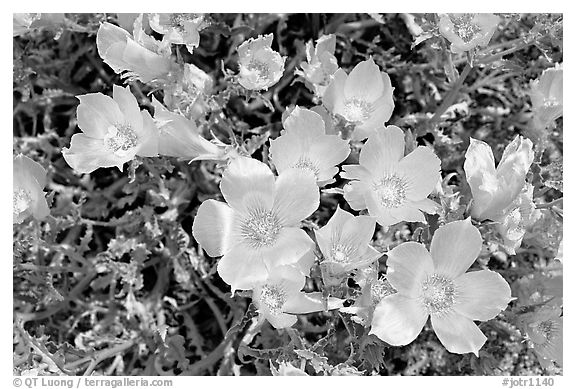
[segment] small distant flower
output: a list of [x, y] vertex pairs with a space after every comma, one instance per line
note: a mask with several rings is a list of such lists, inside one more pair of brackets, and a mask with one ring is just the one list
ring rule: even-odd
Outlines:
[[387, 280], [399, 292], [383, 298], [374, 311], [371, 332], [384, 341], [395, 346], [410, 344], [419, 334], [430, 316], [433, 328], [440, 341], [449, 352], [461, 354], [472, 352], [478, 356], [478, 352], [487, 339], [474, 322], [474, 320], [485, 321], [492, 319], [506, 308], [511, 299], [510, 287], [501, 275], [492, 271], [484, 270], [465, 273], [478, 257], [482, 247], [482, 236], [468, 219], [449, 223], [441, 227], [434, 233], [429, 252], [422, 243], [410, 242], [403, 243], [388, 252], [387, 269]]
[[367, 216], [354, 216], [338, 207], [334, 214], [325, 226], [315, 231], [316, 239], [319, 247], [324, 257], [322, 264], [330, 274], [335, 275], [344, 274], [356, 269], [368, 266], [376, 261], [382, 254], [369, 245], [375, 230], [375, 218]]
[[306, 52], [307, 62], [301, 62], [300, 66], [302, 70], [296, 70], [295, 74], [302, 76], [305, 80], [308, 87], [318, 96], [322, 97], [332, 78], [332, 76], [339, 68], [336, 57], [334, 55], [336, 40], [336, 36], [332, 34], [327, 35], [322, 35], [317, 41], [316, 48], [310, 40], [306, 45]]
[[368, 209], [369, 216], [376, 217], [378, 223], [385, 227], [404, 221], [426, 223], [423, 212], [435, 213], [438, 207], [436, 203], [426, 197], [434, 190], [440, 178], [440, 160], [431, 148], [420, 146], [404, 157], [405, 143], [404, 134], [402, 130], [394, 125], [376, 130], [372, 133], [360, 152], [359, 159], [359, 165], [344, 165], [341, 177], [354, 180], [344, 187], [344, 196], [349, 205], [356, 210]]
[[232, 161], [223, 174], [220, 189], [227, 203], [211, 200], [204, 201], [199, 208], [193, 224], [193, 236], [211, 257], [223, 256], [218, 263], [218, 273], [223, 280], [230, 285], [233, 291], [240, 289], [251, 289], [254, 282], [265, 280], [268, 275], [268, 270], [277, 266], [295, 264], [314, 247], [313, 241], [299, 226], [301, 221], [312, 214], [319, 206], [319, 191], [312, 173], [301, 169], [289, 169], [281, 173], [276, 179], [267, 165], [252, 158], [238, 157]]
[[270, 361], [270, 368], [273, 376], [309, 376], [303, 370], [298, 368], [287, 362], [280, 362], [278, 368], [275, 368]]
[[535, 223], [542, 214], [536, 207], [533, 201], [533, 193], [534, 187], [527, 183], [524, 189], [512, 203], [504, 212], [504, 215], [496, 226], [496, 228], [503, 240], [503, 246], [507, 253], [511, 255], [516, 254], [515, 250], [519, 248], [527, 229]]
[[487, 219], [497, 221], [504, 217], [504, 213], [524, 188], [526, 176], [534, 159], [533, 142], [518, 135], [505, 149], [497, 168], [496, 168], [492, 150], [488, 144], [470, 137], [470, 144], [465, 155], [464, 169], [466, 174], [466, 178], [471, 188], [473, 200], [471, 216], [480, 221]]
[[334, 114], [339, 115], [355, 126], [351, 139], [358, 140], [365, 139], [378, 128], [382, 127], [390, 118], [394, 109], [393, 94], [393, 88], [389, 77], [385, 72], [381, 72], [379, 67], [374, 63], [374, 59], [370, 58], [356, 65], [348, 76], [344, 70], [340, 69], [334, 73], [333, 78], [323, 95], [323, 104]]
[[190, 119], [198, 119], [203, 117], [207, 110], [207, 106], [206, 99], [212, 92], [214, 81], [208, 74], [193, 64], [184, 64], [182, 71], [174, 72], [170, 83], [166, 84], [163, 89], [164, 93], [164, 102], [167, 107], [172, 110], [181, 112]]
[[206, 25], [203, 14], [183, 13], [153, 13], [149, 15], [150, 26], [153, 30], [164, 35], [163, 40], [171, 44], [185, 44], [189, 52], [193, 53], [194, 48], [198, 47], [200, 38], [199, 33]]
[[559, 366], [563, 366], [563, 319], [560, 308], [551, 308], [545, 307], [536, 312], [531, 319], [527, 322], [525, 330], [531, 342], [533, 349], [536, 354], [541, 365], [545, 368], [549, 368], [553, 366], [552, 362], [556, 362]]
[[118, 74], [122, 73], [123, 77], [134, 78], [146, 83], [162, 79], [168, 79], [174, 65], [170, 57], [169, 48], [143, 32], [142, 23], [142, 14], [134, 21], [134, 37], [122, 28], [106, 22], [101, 24], [96, 39], [98, 52], [103, 61], [108, 65]]
[[41, 220], [48, 216], [50, 212], [43, 190], [46, 184], [46, 171], [40, 164], [21, 154], [13, 158], [13, 224], [17, 224], [22, 222], [30, 216], [33, 216], [36, 220]]
[[296, 107], [283, 122], [285, 130], [281, 136], [271, 141], [270, 152], [270, 158], [280, 173], [290, 168], [307, 169], [314, 173], [320, 187], [335, 181], [333, 177], [340, 171], [337, 166], [347, 158], [350, 152], [348, 141], [342, 139], [336, 135], [326, 135], [324, 121], [320, 115], [310, 110]]
[[537, 125], [543, 129], [551, 125], [557, 119], [563, 115], [563, 64], [558, 64], [553, 68], [546, 69], [538, 80], [532, 82], [531, 87], [530, 95], [532, 103], [532, 107]]
[[154, 109], [154, 120], [158, 129], [158, 153], [161, 155], [184, 158], [191, 160], [220, 160], [224, 159], [225, 149], [223, 145], [217, 145], [202, 137], [194, 121], [190, 120], [179, 114], [168, 111], [164, 106], [153, 97], [152, 102]]
[[158, 156], [158, 131], [148, 111], [140, 111], [137, 100], [128, 89], [113, 85], [113, 99], [100, 93], [95, 93], [77, 96], [80, 101], [77, 111], [78, 125], [83, 133], [72, 135], [70, 148], [62, 151], [65, 160], [73, 169], [80, 173], [90, 173], [101, 167], [115, 167], [123, 171], [123, 164], [131, 160], [137, 155], [145, 157]]
[[259, 36], [256, 39], [252, 38], [241, 44], [238, 48], [240, 73], [238, 82], [245, 88], [249, 90], [266, 90], [278, 82], [283, 75], [284, 69], [285, 58], [271, 48], [273, 38], [273, 34], [269, 34], [264, 36]]
[[500, 21], [500, 17], [496, 15], [486, 13], [472, 14], [467, 13], [461, 14], [456, 13], [452, 14], [441, 14], [438, 26], [441, 34], [451, 42], [451, 51], [455, 53], [460, 53], [471, 50], [480, 46], [482, 47], [487, 46], [497, 28]]
[[291, 266], [279, 266], [271, 269], [269, 275], [263, 282], [254, 285], [252, 298], [254, 304], [258, 310], [260, 321], [267, 320], [275, 329], [290, 327], [296, 323], [297, 319], [297, 314], [304, 314], [334, 309], [342, 307], [343, 300], [329, 297], [325, 303], [321, 292], [305, 293], [301, 291], [305, 284], [305, 276], [295, 268]]

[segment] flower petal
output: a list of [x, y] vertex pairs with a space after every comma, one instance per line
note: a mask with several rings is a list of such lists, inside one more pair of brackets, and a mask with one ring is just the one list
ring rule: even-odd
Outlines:
[[429, 275], [434, 273], [434, 268], [432, 258], [430, 254], [423, 244], [412, 242], [406, 242], [397, 246], [387, 253], [388, 259], [386, 263], [387, 267], [387, 278], [392, 286], [401, 294], [412, 297], [416, 297], [420, 295], [422, 281]]
[[117, 104], [123, 115], [123, 122], [127, 121], [137, 133], [141, 133], [143, 119], [136, 99], [127, 86], [124, 88], [113, 84], [113, 99]]
[[310, 313], [336, 309], [343, 307], [344, 300], [336, 298], [330, 297], [329, 296], [325, 302], [322, 292], [314, 292], [310, 293], [298, 293], [293, 295], [283, 306], [283, 311], [287, 313], [300, 314], [306, 314]]
[[464, 166], [467, 181], [471, 189], [473, 197], [473, 202], [472, 215], [476, 218], [482, 219], [485, 212], [490, 206], [493, 199], [499, 188], [495, 165], [494, 157], [490, 146], [484, 142], [470, 138], [470, 144], [466, 152]]
[[101, 167], [111, 167], [115, 166], [122, 170], [124, 163], [130, 161], [134, 156], [133, 154], [127, 155], [121, 158], [116, 156], [105, 147], [102, 139], [98, 139], [92, 138], [81, 133], [72, 136], [71, 141], [70, 148], [62, 150], [63, 157], [69, 165], [76, 171], [80, 173], [90, 173]]
[[408, 186], [406, 192], [406, 196], [412, 200], [417, 201], [427, 197], [433, 190], [441, 178], [440, 171], [441, 162], [432, 149], [424, 146], [419, 146], [413, 151], [401, 160], [398, 165], [398, 171], [403, 175]]
[[220, 186], [221, 191], [228, 204], [234, 209], [242, 212], [246, 211], [248, 206], [253, 205], [247, 203], [253, 201], [255, 197], [261, 202], [260, 206], [266, 209], [271, 209], [273, 203], [274, 187], [274, 175], [267, 165], [253, 158], [239, 157], [232, 161], [222, 175], [222, 180]]
[[406, 345], [415, 340], [422, 330], [428, 318], [428, 314], [417, 300], [404, 296], [399, 293], [387, 296], [379, 302], [374, 311], [370, 333], [375, 335], [382, 340], [391, 345], [396, 346]]
[[395, 219], [401, 221], [414, 222], [427, 223], [424, 214], [420, 210], [415, 204], [411, 202], [407, 202], [407, 203], [399, 207], [390, 209], [390, 215]]
[[318, 245], [321, 251], [325, 256], [329, 255], [333, 243], [333, 239], [338, 239], [341, 237], [344, 224], [354, 219], [354, 216], [350, 213], [341, 209], [338, 205], [337, 208], [333, 215], [329, 220], [324, 227], [314, 231]]
[[217, 268], [218, 273], [224, 282], [230, 285], [232, 292], [236, 290], [245, 290], [252, 289], [255, 284], [265, 281], [268, 275], [268, 271], [261, 255], [248, 248], [247, 246], [239, 244], [234, 246], [222, 257], [218, 263]]
[[297, 316], [289, 314], [284, 313], [274, 314], [270, 312], [265, 312], [267, 313], [263, 313], [264, 318], [276, 329], [287, 328], [292, 327], [297, 321]]
[[342, 113], [344, 105], [344, 89], [346, 80], [348, 76], [343, 69], [338, 69], [334, 74], [333, 78], [329, 85], [325, 91], [322, 100], [323, 105], [330, 111], [333, 113]]
[[454, 280], [457, 292], [457, 296], [454, 307], [455, 311], [473, 320], [487, 321], [493, 318], [506, 308], [511, 300], [511, 288], [501, 275], [496, 272], [487, 270], [467, 272]]
[[368, 120], [356, 126], [352, 135], [352, 140], [362, 140], [368, 137], [379, 128], [384, 127], [386, 122], [389, 120], [392, 115], [394, 108], [394, 104], [391, 92], [390, 95], [386, 94], [381, 97], [373, 104], [375, 108]]
[[444, 225], [436, 230], [433, 236], [430, 248], [436, 271], [437, 272], [453, 279], [465, 273], [468, 268], [472, 265], [480, 253], [482, 246], [482, 238], [480, 233], [477, 228], [472, 225], [470, 218], [460, 221], [455, 221]]
[[225, 254], [234, 243], [232, 237], [235, 212], [225, 203], [210, 199], [205, 201], [201, 204], [195, 217], [192, 228], [193, 235], [196, 240], [211, 257], [217, 257]]
[[[365, 197], [368, 191], [368, 188], [366, 184], [360, 181], [353, 181], [343, 187], [344, 193], [344, 197], [346, 201], [352, 209], [359, 211], [367, 208], [366, 197]], [[375, 215], [371, 214], [371, 216], [377, 216]]]
[[472, 320], [453, 311], [440, 315], [432, 315], [431, 320], [433, 328], [443, 346], [450, 352], [459, 354], [463, 354], [473, 352], [478, 358], [478, 352], [487, 340], [486, 336], [482, 332]]
[[284, 265], [292, 265], [298, 262], [314, 247], [314, 243], [310, 237], [302, 229], [289, 227], [284, 227], [279, 233], [276, 241], [272, 246], [260, 249], [260, 254], [269, 268], [272, 268]]
[[354, 98], [371, 103], [375, 102], [384, 93], [384, 86], [380, 69], [374, 62], [371, 56], [369, 59], [361, 62], [356, 65], [348, 76], [344, 89], [344, 94], [347, 99], [354, 99]]
[[359, 159], [359, 163], [368, 170], [374, 174], [378, 172], [379, 175], [385, 176], [395, 171], [398, 164], [404, 154], [405, 143], [404, 132], [399, 128], [395, 126], [388, 126], [388, 127], [377, 129], [368, 139], [360, 152]]
[[46, 175], [46, 171], [42, 165], [32, 159], [21, 154], [20, 154], [14, 158], [13, 164], [16, 175], [22, 177], [23, 174], [29, 173], [37, 182], [41, 189], [45, 187], [47, 183]]
[[142, 111], [140, 114], [143, 123], [142, 129], [139, 134], [140, 139], [141, 143], [138, 150], [137, 155], [145, 157], [153, 157], [158, 156], [159, 152], [159, 132], [150, 114], [146, 111]]
[[283, 126], [288, 133], [292, 132], [299, 135], [325, 135], [325, 125], [324, 121], [320, 115], [314, 111], [296, 106], [283, 121]]
[[76, 97], [81, 101], [77, 108], [77, 115], [78, 125], [85, 134], [93, 138], [98, 138], [102, 139], [108, 133], [108, 128], [119, 123], [123, 123], [124, 118], [116, 102], [111, 98], [101, 93], [84, 94]]
[[314, 174], [310, 171], [306, 170], [291, 168], [281, 173], [276, 180], [276, 194], [273, 207], [282, 224], [286, 226], [296, 225], [316, 211], [319, 205], [319, 191]]

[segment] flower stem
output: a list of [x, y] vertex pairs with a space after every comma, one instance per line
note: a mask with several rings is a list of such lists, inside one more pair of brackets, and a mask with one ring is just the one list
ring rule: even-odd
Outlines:
[[472, 68], [469, 62], [468, 62], [463, 70], [454, 84], [452, 88], [441, 104], [436, 110], [432, 118], [430, 119], [429, 124], [430, 127], [437, 123], [440, 119], [441, 115], [453, 104], [466, 78], [470, 72]]

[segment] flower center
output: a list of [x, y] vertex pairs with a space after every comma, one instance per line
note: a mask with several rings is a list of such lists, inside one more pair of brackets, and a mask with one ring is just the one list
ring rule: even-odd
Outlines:
[[258, 80], [268, 80], [270, 76], [270, 69], [268, 64], [264, 62], [253, 59], [252, 59], [248, 65], [247, 64], [247, 68], [251, 73], [255, 74]]
[[260, 297], [260, 301], [271, 313], [276, 315], [282, 313], [282, 308], [287, 298], [285, 291], [277, 285], [271, 285], [267, 284], [262, 287]]
[[135, 131], [128, 124], [109, 126], [108, 132], [104, 138], [104, 143], [106, 147], [116, 155], [123, 156], [127, 154], [138, 145], [138, 137]]
[[18, 188], [20, 189], [13, 191], [13, 215], [17, 215], [25, 211], [30, 205], [32, 201], [32, 197], [30, 192], [22, 188]]
[[535, 331], [540, 335], [546, 339], [546, 342], [551, 342], [557, 335], [559, 328], [557, 324], [554, 320], [544, 320], [546, 321], [539, 322], [536, 326]]
[[292, 167], [302, 169], [307, 169], [313, 172], [316, 178], [318, 179], [319, 171], [319, 169], [315, 163], [310, 160], [310, 159], [305, 157], [301, 157], [296, 163], [292, 165]]
[[437, 314], [445, 312], [451, 308], [455, 301], [456, 290], [453, 281], [443, 276], [437, 274], [433, 274], [424, 280], [421, 286], [421, 294], [420, 298], [422, 303], [426, 308], [430, 314]]
[[189, 21], [193, 21], [198, 18], [203, 16], [192, 13], [172, 13], [169, 20], [170, 26], [180, 31], [180, 32], [184, 32], [185, 30], [184, 23]]
[[454, 26], [454, 29], [457, 35], [466, 43], [472, 41], [482, 30], [477, 24], [473, 22], [475, 15], [473, 14], [464, 14], [459, 16], [450, 16], [451, 20]]
[[382, 205], [386, 208], [397, 208], [403, 204], [406, 199], [407, 183], [401, 178], [395, 175], [390, 175], [374, 183], [373, 187]]
[[343, 115], [345, 119], [349, 121], [354, 123], [363, 122], [370, 118], [370, 116], [372, 109], [371, 104], [363, 100], [357, 98], [353, 98], [345, 101]]
[[276, 215], [270, 211], [257, 210], [257, 211], [251, 213], [247, 219], [241, 224], [241, 233], [251, 246], [258, 248], [264, 246], [271, 246], [276, 241], [277, 236], [281, 229], [281, 226]]
[[335, 262], [342, 264], [350, 263], [350, 257], [352, 253], [353, 249], [349, 246], [338, 244], [332, 247], [330, 255], [330, 259]]

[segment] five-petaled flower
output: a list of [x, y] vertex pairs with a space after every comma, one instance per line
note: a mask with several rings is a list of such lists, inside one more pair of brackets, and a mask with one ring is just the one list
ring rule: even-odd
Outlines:
[[338, 207], [334, 214], [325, 226], [315, 231], [316, 239], [319, 247], [324, 257], [322, 264], [328, 273], [334, 276], [345, 274], [353, 270], [368, 266], [376, 261], [382, 254], [369, 245], [375, 230], [375, 218], [368, 216], [354, 216]]
[[471, 50], [479, 46], [483, 47], [487, 45], [492, 37], [497, 28], [500, 21], [500, 17], [496, 15], [484, 13], [472, 14], [466, 13], [462, 14], [454, 13], [452, 14], [441, 14], [438, 25], [440, 33], [451, 42], [451, 51], [455, 53], [460, 53]]
[[163, 41], [169, 44], [185, 44], [189, 53], [193, 53], [194, 48], [198, 47], [200, 39], [199, 32], [207, 25], [203, 14], [183, 13], [152, 13], [148, 15], [150, 27], [155, 31], [163, 35]]
[[317, 40], [315, 48], [311, 40], [306, 45], [306, 52], [307, 62], [301, 62], [300, 66], [302, 70], [296, 70], [295, 74], [302, 76], [310, 90], [314, 92], [317, 96], [322, 97], [334, 74], [339, 68], [336, 57], [334, 55], [336, 43], [336, 37], [333, 33], [328, 35], [323, 35]]
[[348, 76], [345, 71], [340, 69], [334, 73], [333, 78], [323, 95], [323, 103], [329, 111], [342, 117], [355, 126], [352, 135], [352, 139], [357, 140], [365, 139], [378, 128], [382, 127], [390, 118], [394, 109], [393, 90], [389, 76], [378, 67], [371, 58], [361, 62], [354, 67]]
[[273, 37], [273, 33], [255, 38], [251, 38], [240, 45], [237, 50], [239, 57], [239, 66], [240, 70], [238, 82], [245, 88], [249, 90], [266, 90], [278, 82], [283, 75], [284, 69], [285, 58], [271, 48]]
[[472, 192], [473, 200], [471, 212], [472, 217], [480, 221], [487, 219], [497, 222], [503, 218], [507, 209], [517, 197], [525, 186], [525, 178], [534, 159], [533, 142], [518, 135], [514, 139], [505, 149], [497, 168], [495, 166], [495, 162], [492, 150], [487, 143], [471, 138], [470, 143], [465, 155], [464, 170]]
[[435, 202], [427, 198], [441, 178], [440, 171], [440, 161], [431, 148], [420, 146], [404, 157], [405, 141], [403, 131], [394, 125], [379, 129], [372, 133], [360, 152], [359, 159], [359, 165], [344, 165], [341, 177], [353, 180], [344, 187], [344, 196], [349, 205], [355, 210], [368, 209], [368, 213], [376, 218], [378, 223], [385, 227], [404, 221], [425, 223], [426, 221], [422, 212], [435, 213], [438, 206]]
[[487, 339], [474, 322], [474, 320], [485, 321], [492, 319], [506, 308], [511, 299], [511, 288], [500, 274], [487, 270], [465, 272], [474, 263], [482, 248], [482, 238], [478, 230], [469, 219], [452, 222], [437, 229], [433, 236], [429, 252], [422, 243], [410, 242], [403, 243], [388, 252], [387, 269], [387, 280], [399, 292], [383, 298], [374, 310], [371, 332], [387, 343], [397, 346], [409, 344], [417, 337], [430, 316], [433, 328], [440, 341], [448, 351], [461, 354], [472, 352], [476, 355]]
[[305, 277], [299, 270], [292, 266], [280, 266], [271, 269], [267, 279], [254, 285], [252, 298], [255, 306], [258, 309], [260, 321], [267, 320], [274, 328], [285, 328], [290, 327], [296, 323], [297, 319], [297, 314], [305, 314], [327, 310], [336, 309], [342, 307], [343, 300], [329, 296], [325, 301], [321, 292], [305, 293], [301, 291], [305, 284]]
[[532, 103], [532, 109], [535, 116], [536, 125], [542, 129], [551, 125], [555, 120], [563, 115], [563, 64], [558, 64], [553, 68], [546, 69], [542, 74], [539, 79], [531, 83], [531, 88], [530, 95]]
[[223, 174], [220, 189], [227, 203], [211, 200], [204, 201], [199, 208], [193, 224], [193, 236], [211, 257], [223, 256], [218, 263], [218, 273], [223, 280], [230, 285], [233, 291], [240, 289], [251, 289], [254, 283], [266, 279], [270, 269], [277, 266], [295, 264], [313, 248], [314, 244], [310, 237], [299, 227], [300, 222], [309, 216], [319, 207], [319, 190], [316, 184], [314, 175], [308, 170], [296, 169], [288, 169], [275, 178], [269, 167], [265, 164], [252, 158], [238, 157], [232, 161]]
[[559, 366], [563, 366], [563, 322], [562, 309], [558, 307], [553, 307], [545, 306], [535, 312], [528, 315], [530, 319], [524, 319], [525, 330], [531, 342], [531, 345], [540, 363], [545, 368], [553, 367], [553, 362], [556, 362]]
[[36, 220], [41, 220], [48, 216], [50, 212], [43, 190], [46, 184], [46, 170], [38, 163], [26, 156], [20, 154], [13, 159], [13, 223], [20, 223], [30, 216], [33, 216]]
[[94, 93], [77, 96], [80, 101], [77, 111], [78, 125], [83, 132], [72, 136], [70, 148], [61, 150], [65, 160], [76, 171], [82, 173], [89, 173], [101, 167], [111, 167], [115, 166], [122, 170], [123, 164], [131, 160], [137, 155], [145, 157], [158, 156], [158, 131], [148, 111], [140, 111], [137, 101], [129, 89], [113, 85], [113, 99], [101, 93]]
[[108, 65], [118, 74], [130, 79], [137, 79], [145, 83], [160, 80], [166, 81], [177, 67], [170, 57], [170, 47], [165, 43], [160, 42], [145, 33], [142, 26], [143, 15], [141, 14], [134, 23], [133, 36], [124, 29], [107, 22], [101, 24], [97, 33], [96, 40], [98, 52], [103, 61]]
[[291, 168], [298, 168], [310, 170], [315, 176], [320, 187], [335, 181], [333, 177], [338, 173], [338, 165], [346, 159], [351, 151], [347, 140], [342, 140], [338, 135], [326, 135], [324, 121], [319, 114], [310, 110], [296, 107], [290, 113], [283, 122], [285, 131], [281, 136], [270, 142], [270, 157], [279, 173]]

